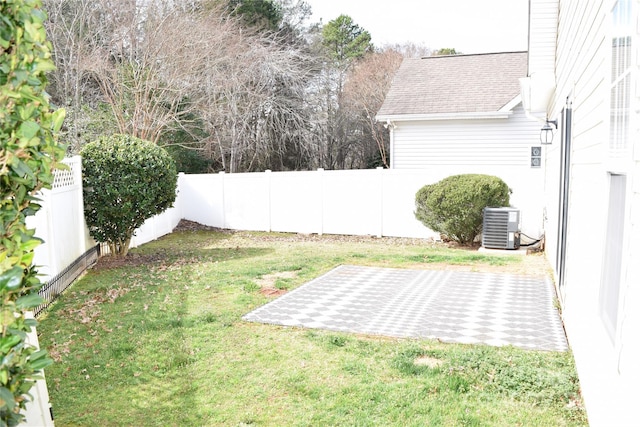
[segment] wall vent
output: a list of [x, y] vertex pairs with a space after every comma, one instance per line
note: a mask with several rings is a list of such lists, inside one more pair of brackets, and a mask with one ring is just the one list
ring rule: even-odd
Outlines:
[[520, 214], [518, 209], [502, 207], [503, 208], [492, 208], [486, 207], [483, 212], [483, 225], [482, 244], [484, 248], [501, 249], [519, 249], [520, 245], [519, 218]]

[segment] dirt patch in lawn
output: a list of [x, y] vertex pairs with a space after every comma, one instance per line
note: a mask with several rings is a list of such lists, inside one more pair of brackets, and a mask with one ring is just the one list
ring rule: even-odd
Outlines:
[[293, 271], [285, 271], [283, 272], [278, 272], [265, 275], [261, 276], [256, 282], [260, 287], [260, 291], [263, 295], [268, 296], [278, 296], [284, 294], [288, 290], [279, 288], [275, 286], [279, 278], [280, 279], [291, 279], [297, 277], [297, 272]]
[[414, 365], [421, 366], [427, 366], [431, 368], [435, 368], [440, 366], [444, 363], [442, 360], [424, 355], [417, 357], [414, 361]]

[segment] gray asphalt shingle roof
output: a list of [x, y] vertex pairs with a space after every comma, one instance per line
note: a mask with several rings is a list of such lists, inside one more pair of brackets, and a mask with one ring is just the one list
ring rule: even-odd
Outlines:
[[527, 52], [507, 52], [484, 54], [444, 56], [405, 59], [396, 74], [392, 84], [378, 115], [385, 116], [411, 114], [430, 114], [496, 112], [516, 97], [520, 92], [519, 78], [527, 76]]

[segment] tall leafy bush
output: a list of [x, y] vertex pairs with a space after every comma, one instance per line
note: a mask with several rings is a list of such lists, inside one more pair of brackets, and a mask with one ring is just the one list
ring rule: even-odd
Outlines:
[[496, 207], [509, 206], [509, 200], [511, 191], [505, 182], [498, 177], [478, 174], [462, 174], [448, 177], [434, 184], [424, 186], [417, 192], [415, 202], [416, 206], [415, 217], [426, 226], [462, 244], [471, 244], [481, 231], [483, 222], [483, 208], [488, 207]]
[[64, 117], [64, 110], [52, 112], [44, 89], [47, 81], [44, 73], [54, 68], [43, 24], [45, 17], [39, 0], [2, 0], [0, 4], [0, 188], [3, 197], [0, 206], [0, 425], [18, 425], [25, 417], [21, 412], [25, 407], [29, 391], [43, 368], [52, 362], [43, 349], [38, 351], [26, 343], [26, 335], [36, 324], [35, 320], [26, 318], [25, 314], [43, 301], [37, 292], [41, 285], [33, 264], [34, 248], [42, 242], [34, 236], [35, 231], [26, 227], [26, 219], [40, 208], [36, 194], [42, 187], [50, 187], [53, 181], [53, 170], [64, 156], [65, 150], [53, 136], [59, 131]]
[[141, 226], [145, 220], [172, 206], [176, 196], [177, 175], [174, 161], [164, 149], [150, 142], [128, 135], [117, 134], [103, 137], [84, 146], [80, 153], [83, 159], [83, 192], [85, 208], [85, 216], [90, 233], [95, 240], [108, 243], [112, 254], [116, 256], [126, 256], [135, 229]]

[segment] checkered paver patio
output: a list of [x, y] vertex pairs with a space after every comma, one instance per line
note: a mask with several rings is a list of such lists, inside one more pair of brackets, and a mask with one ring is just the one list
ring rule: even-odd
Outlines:
[[247, 321], [366, 334], [400, 337], [431, 338], [447, 342], [466, 343], [481, 343], [498, 346], [511, 345], [527, 349], [566, 351], [568, 347], [562, 323], [554, 304], [555, 288], [547, 278], [502, 274], [452, 271], [411, 270], [344, 265], [337, 268], [264, 305], [243, 317]]

